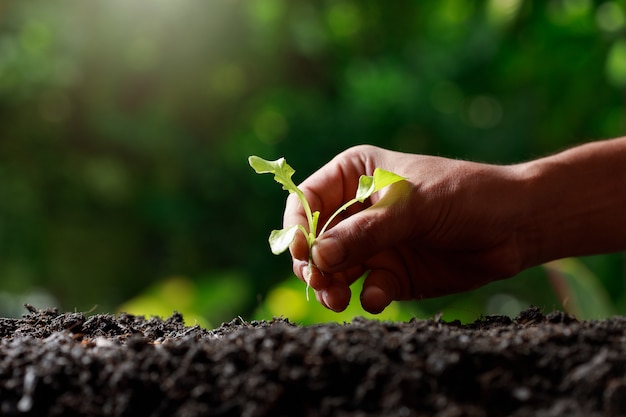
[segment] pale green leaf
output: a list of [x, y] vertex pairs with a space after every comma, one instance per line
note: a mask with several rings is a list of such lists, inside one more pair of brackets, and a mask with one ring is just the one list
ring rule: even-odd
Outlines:
[[384, 170], [377, 167], [374, 172], [375, 191], [377, 191], [399, 181], [406, 180], [406, 178], [389, 171]]
[[362, 175], [359, 180], [359, 183], [355, 199], [360, 202], [363, 202], [373, 194], [379, 190], [399, 181], [405, 180], [405, 178], [389, 171], [378, 168], [376, 168], [373, 176], [368, 176]]
[[269, 238], [269, 242], [272, 253], [277, 255], [282, 253], [286, 251], [295, 238], [296, 234], [298, 231], [299, 225], [294, 225], [287, 228], [272, 231]]
[[375, 185], [374, 181], [374, 177], [372, 176], [360, 175], [359, 182], [355, 198], [357, 201], [362, 202], [366, 200], [370, 196], [374, 193]]
[[270, 161], [253, 155], [248, 158], [248, 161], [251, 167], [259, 174], [266, 173], [274, 174], [274, 180], [282, 185], [284, 190], [291, 192], [296, 192], [297, 187], [291, 178], [296, 171], [286, 162], [285, 158], [280, 158], [274, 161]]
[[250, 165], [258, 174], [269, 173], [274, 174], [274, 180], [282, 185], [282, 188], [290, 193], [295, 193], [303, 206], [309, 226], [309, 231], [313, 236], [313, 238], [308, 237], [307, 231], [302, 232], [307, 236], [307, 241], [311, 247], [316, 235], [317, 219], [312, 212], [309, 204], [304, 194], [296, 185], [291, 178], [296, 171], [286, 162], [285, 158], [281, 158], [274, 161], [269, 161], [254, 155], [247, 158]]

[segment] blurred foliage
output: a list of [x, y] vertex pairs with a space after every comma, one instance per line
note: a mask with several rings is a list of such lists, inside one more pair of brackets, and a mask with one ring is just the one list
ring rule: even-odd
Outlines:
[[355, 283], [352, 288], [352, 297], [348, 308], [342, 312], [336, 313], [325, 308], [312, 297], [307, 301], [303, 284], [292, 276], [268, 292], [264, 301], [253, 315], [254, 319], [268, 319], [272, 317], [286, 317], [296, 323], [305, 325], [323, 322], [336, 322], [341, 323], [351, 321], [354, 317], [359, 316], [371, 319], [394, 321], [407, 321], [414, 317], [425, 316], [417, 304], [407, 302], [393, 303], [381, 313], [376, 315], [365, 312], [361, 307], [358, 300], [362, 285], [362, 280]]
[[614, 315], [616, 310], [608, 293], [605, 287], [602, 286], [598, 277], [579, 260], [574, 258], [567, 258], [550, 262], [545, 265], [550, 280], [565, 310], [569, 313], [579, 317], [584, 317], [592, 319], [596, 319]]
[[194, 280], [181, 276], [172, 276], [156, 282], [139, 294], [118, 307], [120, 311], [138, 315], [154, 315], [167, 318], [174, 311], [181, 312], [187, 325], [197, 324], [208, 329], [220, 324], [218, 320], [225, 321], [236, 317], [240, 311], [245, 310], [251, 296], [248, 283], [245, 276], [235, 271], [215, 271], [208, 275]]
[[[0, 5], [0, 297], [23, 301], [43, 294], [63, 309], [109, 311], [144, 299], [145, 314], [164, 314], [163, 307], [191, 310], [212, 325], [233, 315], [280, 314], [278, 297], [284, 297], [284, 314], [295, 305], [282, 281], [291, 273], [288, 258], [271, 256], [266, 241], [268, 231], [280, 225], [284, 195], [275, 185], [251, 173], [245, 159], [252, 153], [268, 158], [284, 156], [300, 170], [295, 177], [300, 181], [340, 151], [354, 144], [368, 143], [398, 150], [504, 163], [534, 158], [583, 141], [625, 134], [626, 45], [624, 1], [554, 0], [539, 2], [524, 0], [353, 1], [223, 0], [200, 2], [188, 0], [101, 0], [87, 1], [4, 0]], [[530, 302], [548, 309], [561, 307], [543, 269], [539, 268], [468, 294], [414, 303], [418, 313], [470, 317], [522, 308]], [[584, 258], [621, 313], [626, 312], [625, 268], [622, 255]], [[14, 314], [14, 308], [2, 303], [0, 314]], [[236, 276], [236, 284], [228, 285], [228, 276]]]

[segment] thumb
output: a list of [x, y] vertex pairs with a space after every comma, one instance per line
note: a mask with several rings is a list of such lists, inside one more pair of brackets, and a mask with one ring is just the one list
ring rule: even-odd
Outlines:
[[363, 263], [374, 255], [406, 239], [411, 233], [413, 227], [406, 213], [406, 202], [389, 191], [382, 199], [372, 206], [349, 217], [328, 230], [318, 238], [312, 249], [312, 255], [315, 265], [321, 270], [328, 273], [339, 272]]

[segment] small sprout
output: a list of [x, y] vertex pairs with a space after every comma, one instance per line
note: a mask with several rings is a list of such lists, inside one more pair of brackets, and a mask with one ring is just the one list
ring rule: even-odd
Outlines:
[[[272, 231], [269, 238], [269, 242], [272, 253], [281, 254], [289, 248], [299, 230], [305, 236], [309, 250], [309, 270], [312, 270], [311, 250], [317, 238], [324, 233], [335, 218], [350, 206], [358, 202], [362, 203], [374, 193], [394, 183], [404, 180], [405, 178], [391, 172], [376, 167], [372, 176], [360, 175], [355, 197], [343, 205], [331, 215], [317, 234], [319, 211], [313, 212], [304, 194], [296, 185], [291, 178], [296, 171], [283, 158], [273, 161], [269, 161], [256, 156], [251, 156], [247, 159], [251, 167], [259, 174], [268, 173], [273, 174], [275, 181], [282, 185], [282, 188], [290, 193], [295, 193], [303, 206], [308, 221], [308, 230], [302, 225], [294, 225], [287, 228]], [[306, 296], [308, 301], [309, 277], [305, 277], [306, 283]]]

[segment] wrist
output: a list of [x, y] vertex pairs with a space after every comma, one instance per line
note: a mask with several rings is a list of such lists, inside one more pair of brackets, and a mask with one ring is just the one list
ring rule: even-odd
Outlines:
[[559, 197], [551, 190], [558, 190], [558, 186], [548, 183], [555, 180], [550, 175], [551, 168], [542, 160], [534, 160], [526, 163], [515, 165], [514, 169], [519, 186], [519, 205], [520, 209], [517, 226], [517, 239], [521, 262], [523, 269], [539, 265], [545, 262], [555, 259], [555, 245], [554, 238], [558, 236], [558, 232], [554, 230], [555, 224], [555, 219], [551, 218], [555, 212], [549, 208]]
[[515, 166], [522, 185], [522, 208], [518, 232], [520, 249], [525, 267], [535, 266], [545, 262], [565, 257], [606, 253], [626, 249], [626, 217], [623, 213], [626, 202], [626, 171], [623, 166], [626, 159], [626, 140], [619, 140], [590, 143], [551, 156]]

